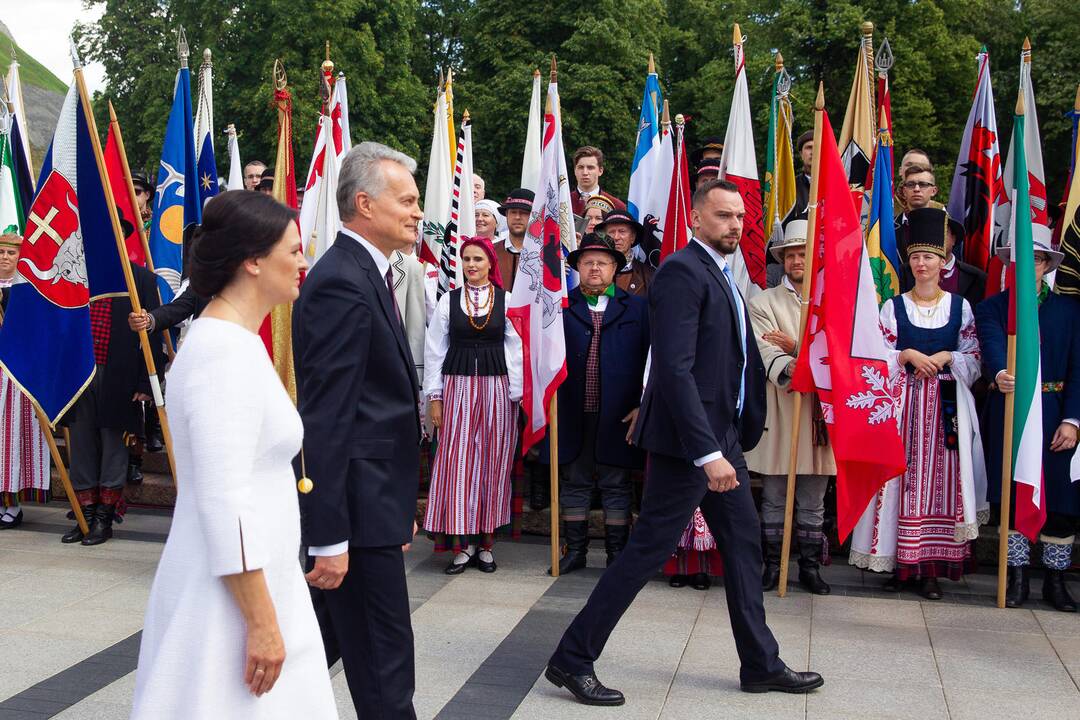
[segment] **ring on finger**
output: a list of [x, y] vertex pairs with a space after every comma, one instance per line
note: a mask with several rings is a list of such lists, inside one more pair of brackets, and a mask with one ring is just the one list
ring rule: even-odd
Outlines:
[[266, 670], [262, 667], [256, 667], [255, 671], [253, 671], [257, 674], [261, 673], [265, 674]]

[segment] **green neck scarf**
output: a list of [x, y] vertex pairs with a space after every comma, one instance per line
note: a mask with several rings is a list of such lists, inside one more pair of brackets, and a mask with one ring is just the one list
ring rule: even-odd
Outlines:
[[602, 292], [596, 295], [588, 294], [583, 288], [582, 292], [587, 302], [591, 306], [596, 306], [598, 302], [598, 298], [601, 296], [606, 296], [610, 298], [615, 298], [615, 286], [613, 282]]

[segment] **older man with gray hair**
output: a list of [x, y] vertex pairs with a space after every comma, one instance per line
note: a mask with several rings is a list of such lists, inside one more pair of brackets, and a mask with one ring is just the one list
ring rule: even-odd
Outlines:
[[294, 308], [293, 335], [298, 407], [306, 431], [301, 466], [313, 485], [302, 483], [300, 499], [303, 539], [309, 557], [307, 576], [330, 664], [341, 658], [358, 717], [391, 720], [416, 718], [412, 702], [415, 683], [412, 628], [402, 553], [414, 535], [421, 428], [417, 405], [419, 389], [414, 362], [394, 294], [390, 254], [414, 244], [422, 217], [412, 159], [379, 143], [365, 142], [354, 146], [344, 159], [338, 179], [337, 201], [343, 226], [334, 243], [308, 275]]

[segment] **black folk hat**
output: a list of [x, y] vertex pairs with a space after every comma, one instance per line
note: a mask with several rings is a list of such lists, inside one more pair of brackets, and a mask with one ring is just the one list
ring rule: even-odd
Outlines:
[[576, 249], [568, 255], [567, 262], [576, 271], [581, 257], [586, 251], [594, 251], [605, 252], [612, 257], [616, 264], [616, 268], [620, 268], [626, 265], [626, 257], [615, 248], [613, 241], [597, 228], [595, 232], [585, 234]]
[[510, 209], [524, 210], [526, 212], [531, 212], [535, 195], [533, 191], [526, 188], [518, 188], [510, 192], [503, 204], [498, 207], [499, 213], [505, 216]]

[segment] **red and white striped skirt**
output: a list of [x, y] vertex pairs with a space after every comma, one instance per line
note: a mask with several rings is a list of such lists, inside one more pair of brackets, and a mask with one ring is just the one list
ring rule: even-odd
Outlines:
[[5, 373], [0, 372], [0, 501], [10, 505], [15, 499], [45, 502], [50, 482], [50, 456], [47, 442], [31, 402], [10, 379]]
[[460, 535], [490, 533], [511, 522], [511, 488], [510, 475], [517, 438], [517, 404], [510, 402], [507, 376], [452, 376], [446, 376], [443, 394], [443, 423], [433, 464], [425, 522], [427, 532]]

